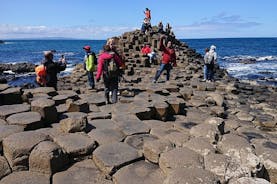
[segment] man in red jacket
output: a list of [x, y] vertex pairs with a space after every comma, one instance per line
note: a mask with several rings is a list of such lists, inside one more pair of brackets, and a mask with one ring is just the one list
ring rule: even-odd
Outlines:
[[144, 56], [145, 55], [149, 57], [149, 60], [150, 64], [151, 64], [153, 60], [156, 56], [156, 53], [153, 51], [151, 49], [149, 44], [145, 44], [143, 48], [142, 47], [141, 52]]
[[[120, 57], [112, 51], [109, 45], [104, 45], [103, 50], [105, 51], [104, 52], [100, 54], [98, 61], [96, 79], [97, 82], [99, 82], [102, 74], [103, 74], [103, 78], [104, 82], [105, 90], [106, 103], [108, 104], [117, 102], [118, 83], [119, 79], [119, 70], [123, 65], [123, 63]], [[112, 93], [111, 98], [111, 102], [109, 95], [110, 91]]]
[[175, 51], [172, 45], [172, 42], [167, 40], [166, 47], [163, 42], [164, 42], [165, 36], [162, 36], [160, 39], [160, 49], [163, 53], [162, 54], [162, 61], [160, 65], [160, 68], [157, 72], [154, 78], [153, 82], [156, 83], [158, 79], [164, 70], [168, 71], [167, 72], [166, 80], [168, 81], [170, 77], [170, 71], [172, 68], [172, 64], [174, 68], [175, 67], [177, 66], [176, 61], [176, 56]]

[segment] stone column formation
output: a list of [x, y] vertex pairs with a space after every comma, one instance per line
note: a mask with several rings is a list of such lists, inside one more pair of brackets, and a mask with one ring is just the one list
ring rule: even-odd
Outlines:
[[[114, 37], [117, 49], [125, 56], [126, 69], [119, 85], [119, 103], [106, 105], [104, 96], [103, 83], [99, 82], [93, 90], [88, 87], [86, 74], [81, 65], [77, 65], [70, 76], [59, 78], [58, 92], [52, 88], [44, 87], [32, 89], [14, 88], [4, 84], [0, 84], [0, 184], [51, 184], [71, 184], [76, 183], [89, 184], [93, 183], [106, 184], [132, 184], [136, 183], [155, 184], [171, 184], [175, 183], [204, 184], [214, 183], [245, 184], [277, 183], [277, 136], [276, 132], [277, 114], [277, 87], [264, 86], [248, 81], [240, 81], [229, 76], [226, 71], [216, 67], [215, 83], [200, 82], [202, 78], [203, 58], [186, 44], [170, 36], [176, 51], [178, 67], [172, 69], [170, 81], [166, 81], [163, 74], [155, 85], [151, 82], [159, 66], [161, 58], [161, 53], [158, 49], [160, 34], [155, 32], [150, 35], [144, 35], [137, 30], [125, 33], [119, 37]], [[157, 58], [151, 65], [148, 59], [139, 52], [145, 43], [151, 44], [151, 49], [157, 51]]]

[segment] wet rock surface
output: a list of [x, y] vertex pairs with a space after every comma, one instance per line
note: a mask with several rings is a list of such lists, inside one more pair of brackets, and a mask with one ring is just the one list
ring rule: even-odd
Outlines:
[[55, 184], [68, 183], [130, 184], [135, 183], [224, 183], [277, 183], [276, 161], [277, 137], [276, 131], [277, 121], [277, 91], [275, 87], [258, 85], [245, 81], [239, 81], [228, 76], [226, 72], [216, 67], [215, 76], [215, 82], [210, 83], [202, 82], [203, 57], [185, 44], [169, 36], [172, 40], [176, 51], [178, 66], [173, 68], [170, 80], [167, 82], [163, 74], [155, 85], [151, 82], [159, 66], [155, 62], [150, 65], [147, 57], [140, 55], [140, 50], [143, 44], [150, 43], [152, 48], [157, 50], [158, 63], [162, 53], [157, 49], [161, 34], [144, 35], [138, 31], [128, 32], [119, 37], [115, 37], [115, 43], [120, 52], [125, 56], [126, 66], [124, 78], [120, 83], [119, 90], [119, 102], [115, 104], [106, 104], [104, 96], [104, 86], [101, 80], [93, 91], [87, 87], [87, 76], [82, 65], [77, 65], [70, 76], [60, 78], [58, 84], [58, 92], [54, 88], [42, 87], [31, 89], [14, 88], [4, 84], [0, 84], [0, 183], [7, 184], [51, 183]]

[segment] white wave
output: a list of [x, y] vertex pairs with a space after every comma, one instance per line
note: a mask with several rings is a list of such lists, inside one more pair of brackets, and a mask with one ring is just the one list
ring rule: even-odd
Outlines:
[[3, 71], [4, 74], [14, 75], [15, 73], [11, 70], [6, 70], [8, 71]]
[[254, 61], [252, 62], [257, 61], [272, 61], [276, 60], [277, 62], [277, 56], [257, 56], [241, 55], [238, 55], [234, 56], [225, 56], [221, 58], [222, 60], [231, 61], [241, 61], [245, 60]]

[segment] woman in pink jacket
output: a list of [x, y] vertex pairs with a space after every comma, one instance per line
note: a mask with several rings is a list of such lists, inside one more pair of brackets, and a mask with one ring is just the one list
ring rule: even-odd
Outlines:
[[[119, 70], [123, 65], [123, 63], [120, 57], [112, 51], [109, 45], [105, 45], [103, 48], [104, 52], [99, 55], [97, 68], [96, 81], [99, 82], [102, 74], [105, 88], [105, 93], [106, 103], [108, 104], [117, 102], [118, 83], [119, 79]], [[111, 102], [109, 95], [111, 91]]]

